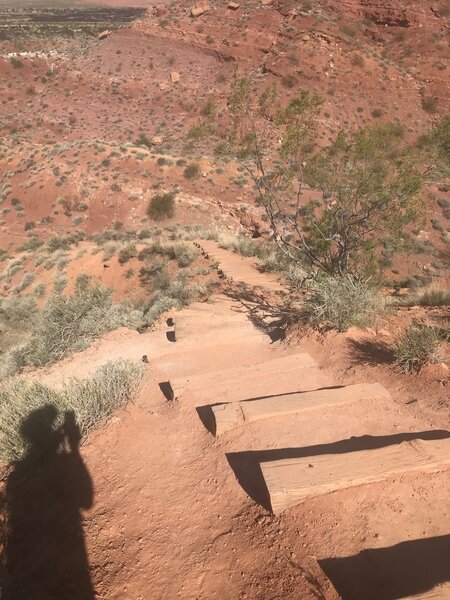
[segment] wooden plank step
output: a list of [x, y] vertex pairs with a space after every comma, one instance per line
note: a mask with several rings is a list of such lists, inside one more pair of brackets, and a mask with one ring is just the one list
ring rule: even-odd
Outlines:
[[401, 600], [450, 600], [450, 583], [445, 583], [445, 584], [437, 586], [425, 592], [404, 598]]
[[371, 384], [358, 384], [333, 388], [328, 388], [312, 391], [280, 396], [271, 396], [257, 400], [237, 402], [212, 406], [216, 424], [216, 435], [220, 435], [225, 432], [235, 428], [258, 420], [293, 414], [314, 409], [347, 404], [361, 399], [370, 400], [390, 400], [390, 394], [383, 386], [377, 383]]
[[[229, 370], [220, 370], [216, 372], [175, 378], [170, 381], [175, 398], [180, 398], [187, 387], [194, 390], [198, 398], [205, 397], [223, 398], [225, 395], [227, 401], [243, 400], [244, 389], [251, 390], [251, 397], [266, 395], [269, 384], [272, 394], [284, 393], [294, 391], [304, 391], [319, 386], [318, 381], [325, 381], [324, 385], [328, 385], [328, 380], [318, 369], [314, 360], [307, 353], [299, 353], [279, 357], [263, 362], [256, 362], [250, 366]], [[296, 373], [296, 377], [282, 377], [292, 372]]]
[[347, 488], [380, 481], [390, 476], [418, 470], [433, 471], [450, 466], [450, 438], [426, 441], [416, 440], [382, 448], [341, 454], [329, 454], [279, 460], [259, 463], [269, 494], [273, 512], [277, 514], [310, 498]]
[[267, 343], [267, 336], [261, 331], [254, 329], [240, 328], [236, 330], [221, 329], [216, 331], [198, 332], [193, 333], [181, 332], [181, 334], [176, 327], [166, 329], [166, 336], [171, 342], [176, 341], [174, 345], [181, 351], [182, 348], [186, 350], [201, 348], [206, 345], [219, 345], [233, 343], [238, 345], [245, 341], [255, 340], [257, 342]]
[[159, 357], [154, 360], [154, 365], [166, 376], [169, 381], [175, 377], [184, 377], [197, 374], [202, 374], [223, 369], [239, 368], [245, 365], [251, 365], [255, 359], [255, 354], [259, 354], [260, 361], [269, 360], [274, 351], [267, 343], [266, 338], [262, 336], [252, 337], [238, 339], [238, 342], [234, 339], [219, 344], [211, 339], [192, 347], [192, 352], [185, 352], [189, 348], [188, 344], [179, 343], [171, 344], [173, 348], [179, 349], [179, 351], [171, 352]]

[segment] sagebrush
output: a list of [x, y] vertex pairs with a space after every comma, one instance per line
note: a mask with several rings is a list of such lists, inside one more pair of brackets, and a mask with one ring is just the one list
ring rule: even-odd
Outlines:
[[394, 346], [394, 354], [396, 363], [400, 368], [406, 372], [418, 371], [426, 365], [430, 363], [437, 362], [442, 358], [442, 339], [440, 331], [436, 328], [417, 324], [411, 324], [396, 340]]
[[305, 305], [305, 310], [308, 317], [315, 324], [329, 323], [338, 330], [343, 331], [351, 326], [362, 327], [372, 326], [384, 311], [385, 303], [380, 291], [366, 282], [354, 279], [349, 276], [324, 276], [314, 281], [311, 285], [311, 295]]

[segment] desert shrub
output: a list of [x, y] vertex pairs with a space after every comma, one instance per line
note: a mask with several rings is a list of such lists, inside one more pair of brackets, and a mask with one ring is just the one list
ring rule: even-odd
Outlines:
[[122, 303], [114, 305], [112, 301], [112, 290], [90, 282], [88, 278], [78, 278], [75, 292], [72, 296], [52, 295], [41, 312], [33, 329], [32, 335], [28, 344], [17, 352], [17, 358], [19, 366], [30, 365], [39, 366], [60, 360], [67, 354], [85, 349], [91, 341], [106, 332], [122, 326], [135, 326], [140, 322], [142, 315], [137, 311], [133, 311], [128, 304]]
[[207, 285], [195, 283], [189, 284], [185, 277], [179, 276], [164, 285], [162, 289], [158, 289], [153, 295], [151, 299], [148, 307], [145, 313], [145, 320], [150, 324], [154, 322], [165, 312], [169, 310], [187, 305], [195, 299], [202, 298], [206, 298], [209, 294], [209, 289]]
[[170, 218], [174, 217], [175, 203], [175, 194], [172, 192], [162, 194], [158, 194], [152, 197], [149, 203], [146, 211], [148, 216], [155, 221], [159, 221]]
[[156, 241], [147, 246], [147, 247], [144, 251], [140, 253], [139, 258], [142, 260], [155, 254], [166, 256], [170, 259], [177, 261], [178, 266], [183, 267], [187, 267], [198, 257], [199, 253], [197, 249], [190, 244], [182, 242], [174, 243], [166, 242], [168, 243], [163, 243]]
[[143, 146], [151, 149], [153, 145], [151, 141], [146, 134], [141, 132], [135, 143], [135, 145], [139, 146]]
[[[90, 379], [70, 379], [62, 389], [54, 389], [35, 381], [18, 378], [12, 379], [0, 385], [0, 460], [5, 461], [17, 460], [23, 457], [27, 450], [27, 441], [23, 431], [28, 426], [27, 436], [39, 441], [39, 417], [48, 419], [49, 412], [54, 415], [53, 424], [54, 430], [63, 433], [64, 424], [68, 410], [73, 414], [82, 436], [84, 436], [95, 426], [106, 419], [115, 410], [133, 398], [137, 391], [143, 372], [141, 367], [128, 361], [115, 361], [106, 364], [98, 369]], [[26, 419], [33, 413], [34, 421]], [[42, 450], [45, 451], [45, 440], [41, 440], [44, 444]], [[30, 430], [34, 425], [35, 429]]]
[[0, 299], [0, 380], [13, 374], [18, 370], [17, 362], [15, 357], [14, 348], [19, 347], [27, 341], [37, 316], [37, 309], [35, 301], [31, 296], [25, 296], [8, 299]]
[[14, 68], [19, 69], [17, 68], [21, 68], [24, 66], [22, 61], [19, 59], [15, 57], [11, 57], [10, 59], [10, 63], [13, 67]]
[[406, 372], [410, 372], [421, 369], [425, 365], [432, 362], [437, 362], [441, 357], [441, 339], [439, 330], [434, 328], [415, 324], [411, 324], [397, 339], [394, 345], [394, 354], [397, 365]]
[[28, 287], [33, 283], [35, 279], [35, 275], [32, 273], [26, 273], [23, 278], [21, 282], [14, 288], [13, 292], [15, 293], [19, 293], [21, 292]]
[[183, 172], [184, 177], [187, 179], [195, 179], [199, 176], [200, 172], [200, 168], [198, 164], [196, 163], [189, 163], [185, 168]]
[[428, 113], [432, 114], [437, 112], [438, 105], [437, 102], [437, 98], [433, 97], [426, 97], [422, 99], [422, 109]]
[[378, 289], [362, 281], [356, 280], [349, 276], [330, 276], [319, 278], [311, 284], [311, 296], [307, 301], [305, 305], [306, 314], [312, 322], [319, 324], [325, 322], [329, 322], [337, 329], [342, 331], [351, 326], [364, 327], [373, 325], [384, 309], [384, 301]]
[[128, 244], [120, 250], [118, 259], [120, 264], [124, 264], [125, 263], [131, 259], [137, 256], [137, 252], [136, 245], [133, 243], [129, 243], [131, 244]]
[[36, 250], [44, 245], [44, 242], [36, 236], [32, 236], [27, 240], [19, 247], [16, 249], [20, 252], [24, 252], [28, 250]]
[[220, 233], [217, 240], [220, 247], [222, 248], [231, 250], [243, 256], [251, 257], [258, 255], [258, 249], [260, 248], [260, 244], [251, 238], [241, 235], [237, 236]]

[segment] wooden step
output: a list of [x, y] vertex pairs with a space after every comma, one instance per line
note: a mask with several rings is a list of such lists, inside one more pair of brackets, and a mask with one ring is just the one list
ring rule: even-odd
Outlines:
[[[171, 346], [180, 351], [170, 352], [154, 360], [154, 365], [166, 376], [169, 381], [174, 378], [183, 377], [226, 369], [239, 368], [245, 365], [249, 366], [253, 363], [256, 352], [260, 355], [260, 362], [270, 359], [275, 351], [267, 344], [266, 337], [260, 336], [244, 337], [238, 340], [230, 339], [220, 344], [215, 340], [204, 340], [196, 346], [190, 343], [188, 344], [183, 342], [171, 344]], [[188, 348], [191, 352], [185, 352]]]
[[440, 585], [433, 588], [432, 589], [422, 593], [404, 598], [401, 600], [450, 600], [450, 583], [445, 583], [442, 585]]
[[359, 451], [341, 454], [329, 454], [279, 460], [259, 463], [267, 487], [273, 512], [277, 514], [310, 498], [347, 488], [380, 481], [390, 476], [418, 470], [433, 471], [450, 466], [450, 438], [435, 440], [415, 440], [379, 449]]
[[229, 402], [267, 395], [268, 388], [274, 394], [278, 394], [296, 391], [304, 391], [327, 385], [328, 378], [319, 371], [314, 360], [308, 354], [299, 353], [276, 358], [262, 362], [256, 362], [250, 366], [229, 370], [221, 370], [211, 373], [175, 378], [170, 381], [175, 398], [180, 398], [187, 388], [192, 389], [198, 399], [204, 398], [209, 400], [215, 398]]
[[344, 405], [357, 400], [390, 400], [390, 394], [383, 386], [377, 383], [371, 384], [358, 384], [333, 388], [326, 388], [313, 391], [275, 396], [271, 396], [257, 400], [236, 402], [212, 406], [216, 424], [216, 436], [232, 429], [258, 420], [288, 415], [320, 408], [339, 405]]

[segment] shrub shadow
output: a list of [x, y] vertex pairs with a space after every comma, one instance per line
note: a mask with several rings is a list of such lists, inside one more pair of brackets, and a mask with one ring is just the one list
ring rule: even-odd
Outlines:
[[372, 365], [387, 364], [392, 364], [395, 360], [394, 349], [385, 342], [368, 338], [360, 340], [349, 339], [350, 351], [354, 363], [364, 363]]

